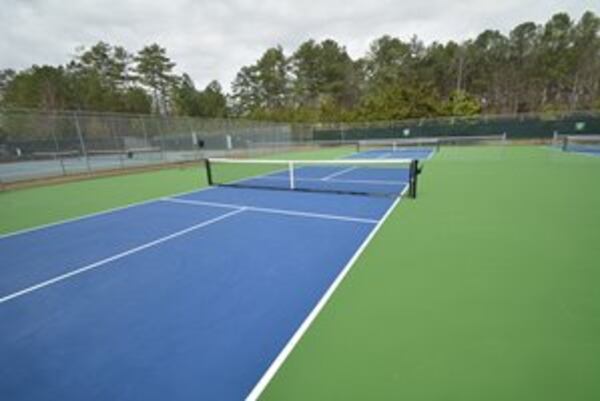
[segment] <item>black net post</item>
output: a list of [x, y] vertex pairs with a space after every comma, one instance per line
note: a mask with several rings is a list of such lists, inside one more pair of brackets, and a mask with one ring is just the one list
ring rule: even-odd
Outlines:
[[210, 161], [207, 157], [205, 160], [204, 158], [205, 170], [206, 168], [207, 181], [209, 186], [213, 186], [213, 182], [211, 166]]
[[417, 178], [420, 172], [419, 163], [418, 165], [418, 160], [413, 160], [410, 162], [409, 173], [409, 187], [408, 194], [410, 198], [416, 198], [417, 194], [417, 183], [418, 179]]

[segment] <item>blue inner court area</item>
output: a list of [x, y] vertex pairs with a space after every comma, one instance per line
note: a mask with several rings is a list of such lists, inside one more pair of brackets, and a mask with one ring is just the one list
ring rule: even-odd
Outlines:
[[586, 154], [594, 156], [600, 156], [600, 141], [598, 144], [594, 145], [572, 145], [566, 150], [570, 152]]
[[401, 147], [383, 146], [379, 148], [370, 149], [358, 152], [348, 157], [348, 158], [353, 159], [411, 159], [424, 160], [432, 157], [435, 152], [435, 148], [427, 146], [411, 147]]
[[293, 189], [310, 191], [357, 192], [366, 194], [397, 195], [402, 191], [409, 182], [408, 165], [403, 168], [384, 166], [356, 166], [304, 166], [294, 169], [293, 174], [286, 170], [240, 180], [234, 181], [235, 185], [242, 186], [278, 189]]

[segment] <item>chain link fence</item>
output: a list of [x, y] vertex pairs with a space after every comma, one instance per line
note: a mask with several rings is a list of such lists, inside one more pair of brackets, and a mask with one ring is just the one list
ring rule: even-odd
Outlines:
[[371, 123], [333, 124], [319, 124], [314, 127], [314, 140], [333, 140], [348, 141], [375, 138], [379, 139], [409, 137], [415, 138], [426, 137], [475, 136], [506, 134], [510, 140], [527, 140], [534, 139], [551, 140], [555, 134], [600, 134], [600, 112], [590, 111], [560, 113], [505, 115], [462, 117], [453, 117], [422, 119], [412, 119]]
[[463, 118], [458, 117], [347, 124], [294, 124], [253, 121], [238, 119], [213, 119], [62, 111], [44, 112], [37, 110], [11, 110], [0, 110], [0, 184], [31, 179], [172, 163], [196, 161], [209, 156], [253, 156], [296, 149], [300, 147], [344, 145], [363, 139], [410, 138], [495, 135], [505, 134], [509, 140], [522, 139], [550, 140], [557, 135], [572, 134], [600, 134], [600, 112], [577, 112], [553, 114], [530, 114], [503, 116], [482, 116]]
[[27, 110], [0, 110], [0, 180], [5, 183], [30, 179], [146, 166], [166, 163], [189, 162], [209, 156], [235, 155], [260, 152], [261, 143], [289, 143], [295, 140], [292, 128], [289, 124], [262, 122], [233, 119], [206, 119], [198, 118], [75, 112], [43, 112]]

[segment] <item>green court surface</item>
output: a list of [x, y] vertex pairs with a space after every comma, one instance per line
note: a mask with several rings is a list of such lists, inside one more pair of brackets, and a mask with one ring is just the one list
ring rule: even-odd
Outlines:
[[[64, 184], [13, 191], [0, 192], [0, 234], [33, 227], [129, 204], [197, 189], [206, 186], [206, 177], [200, 164], [197, 166], [168, 169], [159, 171], [92, 179]], [[315, 157], [322, 158], [336, 158], [351, 153], [355, 148], [327, 148], [314, 153], [309, 151], [263, 156], [269, 158], [282, 158], [289, 157], [304, 159]]]
[[564, 154], [544, 148], [512, 148], [501, 150], [490, 148], [447, 148], [425, 167], [418, 200], [401, 202], [283, 366], [263, 395], [265, 400], [600, 400], [600, 158]]
[[104, 178], [93, 179], [65, 184], [11, 191], [0, 192], [0, 234], [58, 221], [163, 196], [195, 189], [200, 185], [205, 185], [205, 179], [204, 174], [200, 174], [198, 168], [189, 167], [181, 169], [174, 169]]
[[[563, 153], [543, 147], [467, 148], [445, 148], [424, 166], [417, 200], [403, 200], [388, 219], [262, 395], [267, 400], [600, 400], [600, 158]], [[40, 188], [0, 193], [0, 232], [4, 233], [144, 200], [190, 190], [205, 185], [204, 176], [197, 167], [90, 180]], [[338, 157], [348, 150], [329, 149], [316, 153], [294, 154], [294, 158]]]

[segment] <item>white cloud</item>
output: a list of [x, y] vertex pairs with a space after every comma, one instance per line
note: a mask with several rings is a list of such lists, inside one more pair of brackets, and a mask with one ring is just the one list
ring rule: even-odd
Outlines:
[[543, 2], [531, 0], [459, 0], [455, 1], [427, 0], [412, 2], [397, 0], [195, 0], [171, 0], [162, 2], [141, 0], [81, 0], [72, 2], [61, 0], [3, 0], [0, 16], [0, 68], [24, 68], [34, 64], [62, 64], [69, 60], [77, 46], [90, 45], [100, 40], [124, 46], [133, 52], [146, 44], [156, 42], [167, 48], [170, 56], [176, 61], [178, 72], [188, 72], [200, 87], [217, 78], [227, 90], [240, 67], [254, 62], [267, 47], [281, 44], [289, 55], [304, 40], [332, 38], [345, 45], [353, 57], [363, 56], [372, 40], [386, 33], [406, 39], [416, 34], [427, 43], [432, 41], [463, 40], [489, 28], [506, 32], [519, 23], [530, 20], [542, 23], [556, 12], [567, 11], [577, 20], [586, 9], [600, 14], [598, 1], [582, 0], [547, 0]]

